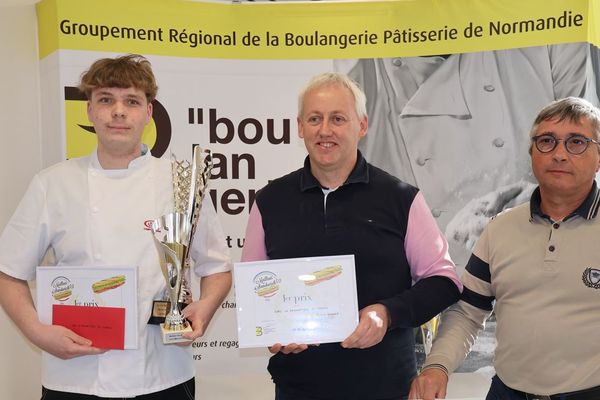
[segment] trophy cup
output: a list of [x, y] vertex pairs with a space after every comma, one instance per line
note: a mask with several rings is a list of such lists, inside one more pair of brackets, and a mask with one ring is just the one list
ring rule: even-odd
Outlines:
[[189, 252], [198, 221], [201, 207], [212, 167], [212, 163], [209, 150], [194, 146], [192, 162], [176, 160], [172, 155], [172, 171], [174, 202], [174, 212], [162, 216], [152, 222], [151, 229], [159, 257], [160, 266], [166, 282], [166, 290], [168, 297], [168, 302], [155, 302], [153, 309], [151, 320], [157, 316], [157, 303], [166, 305], [162, 308], [169, 311], [164, 318], [164, 323], [160, 324], [164, 344], [188, 341], [182, 337], [183, 333], [192, 331], [190, 324], [181, 313], [181, 304], [188, 304], [191, 300], [191, 291], [189, 285]]

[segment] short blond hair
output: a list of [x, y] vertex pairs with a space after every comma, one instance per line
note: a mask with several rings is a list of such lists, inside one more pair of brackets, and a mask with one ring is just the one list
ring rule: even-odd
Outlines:
[[334, 72], [328, 72], [326, 73], [319, 74], [311, 78], [301, 91], [298, 97], [298, 117], [301, 117], [303, 113], [304, 101], [307, 94], [312, 90], [326, 86], [333, 85], [338, 85], [349, 89], [354, 97], [355, 103], [355, 107], [358, 118], [362, 119], [367, 116], [366, 105], [366, 97], [363, 91], [355, 81], [345, 74]]

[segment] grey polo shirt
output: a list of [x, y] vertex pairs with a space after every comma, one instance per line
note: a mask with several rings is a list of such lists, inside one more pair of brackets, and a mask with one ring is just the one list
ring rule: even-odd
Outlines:
[[600, 192], [594, 182], [592, 190], [582, 205], [562, 221], [556, 222], [541, 213], [539, 187], [533, 194], [530, 202], [502, 213], [490, 221], [477, 243], [462, 278], [464, 290], [461, 300], [444, 314], [441, 330], [425, 365], [440, 364], [452, 372], [462, 362], [493, 305], [497, 317], [495, 363], [496, 373], [508, 387], [531, 393], [550, 394], [574, 391], [600, 385], [600, 220], [597, 216]]

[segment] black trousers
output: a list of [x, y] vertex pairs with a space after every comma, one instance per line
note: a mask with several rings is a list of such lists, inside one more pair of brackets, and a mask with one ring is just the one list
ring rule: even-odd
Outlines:
[[[134, 397], [137, 400], [194, 400], [195, 396], [195, 379], [193, 378], [188, 381], [170, 388], [161, 391]], [[110, 399], [92, 395], [55, 391], [42, 387], [42, 393], [41, 400], [89, 400]], [[116, 398], [109, 398], [113, 400]]]

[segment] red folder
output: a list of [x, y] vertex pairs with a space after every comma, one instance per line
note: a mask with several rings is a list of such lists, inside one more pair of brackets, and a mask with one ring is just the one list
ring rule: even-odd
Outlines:
[[54, 304], [52, 312], [52, 323], [55, 325], [60, 325], [68, 328], [79, 335], [92, 341], [92, 346], [105, 349], [124, 349], [125, 321], [125, 308], [111, 307], [75, 306]]

